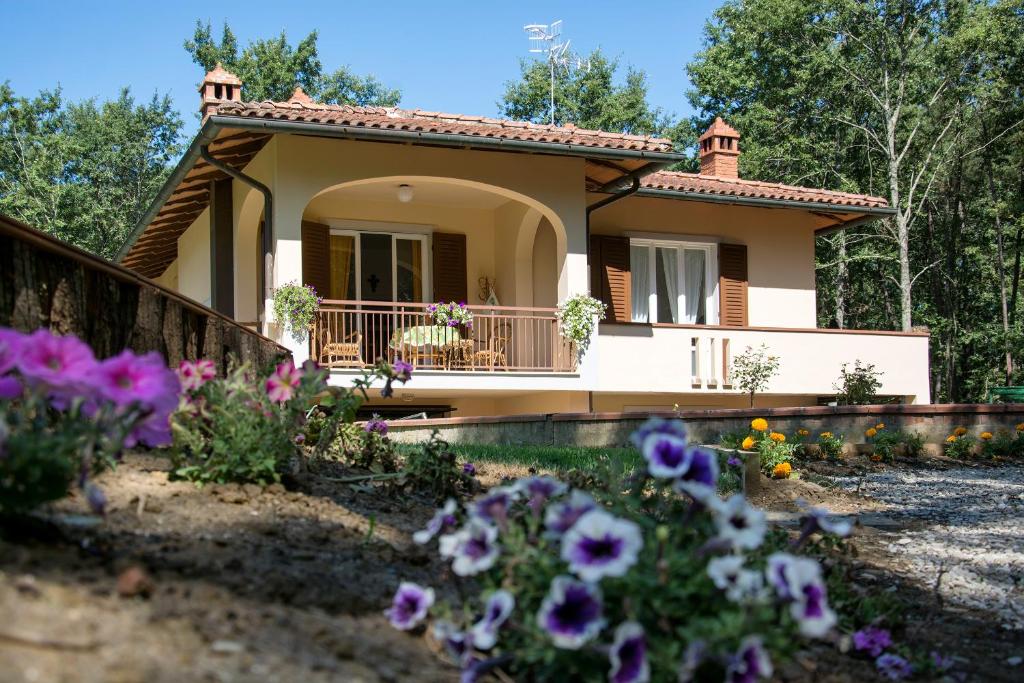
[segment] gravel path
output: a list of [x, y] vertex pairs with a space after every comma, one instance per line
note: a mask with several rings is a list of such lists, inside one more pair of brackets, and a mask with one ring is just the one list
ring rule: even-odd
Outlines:
[[891, 506], [885, 514], [912, 523], [912, 529], [891, 534], [890, 553], [924, 587], [932, 589], [939, 571], [944, 572], [939, 588], [943, 599], [951, 603], [994, 611], [1003, 629], [1024, 630], [1024, 466], [1007, 466], [998, 468], [959, 468], [947, 470], [887, 471], [856, 479], [837, 479], [843, 489], [859, 491]]

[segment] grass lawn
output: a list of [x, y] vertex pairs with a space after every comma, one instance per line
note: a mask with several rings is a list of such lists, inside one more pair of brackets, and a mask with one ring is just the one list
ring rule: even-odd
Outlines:
[[[453, 444], [451, 448], [458, 456], [460, 462], [470, 462], [476, 464], [490, 464], [510, 466], [517, 468], [531, 468], [558, 473], [574, 469], [588, 470], [601, 461], [621, 461], [627, 471], [632, 469], [642, 462], [639, 452], [632, 448], [603, 448], [568, 446], [485, 445]], [[400, 450], [408, 446], [402, 445]]]

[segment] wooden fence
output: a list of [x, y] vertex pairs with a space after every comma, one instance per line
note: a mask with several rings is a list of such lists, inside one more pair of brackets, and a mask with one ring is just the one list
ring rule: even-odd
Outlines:
[[137, 352], [158, 351], [173, 368], [182, 360], [202, 358], [213, 360], [221, 372], [225, 371], [229, 355], [260, 368], [290, 354], [287, 349], [275, 342], [202, 305], [129, 270], [71, 246], [8, 217], [0, 215], [0, 325], [26, 331], [48, 328], [59, 334], [74, 334], [91, 345], [98, 357], [108, 357], [128, 348]]

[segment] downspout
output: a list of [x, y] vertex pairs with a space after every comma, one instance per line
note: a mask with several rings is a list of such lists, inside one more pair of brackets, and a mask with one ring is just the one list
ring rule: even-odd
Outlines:
[[271, 298], [272, 287], [274, 250], [273, 223], [273, 203], [272, 192], [267, 186], [255, 179], [213, 157], [210, 153], [208, 145], [203, 145], [200, 149], [200, 157], [215, 168], [261, 192], [264, 199], [263, 224], [261, 247], [261, 258], [264, 269], [262, 298], [257, 301], [257, 319], [261, 324], [261, 333], [267, 334], [265, 322], [265, 311], [266, 301]]
[[[628, 188], [621, 190], [586, 207], [585, 226], [585, 246], [587, 269], [587, 283], [589, 288], [592, 281], [590, 271], [591, 265], [590, 240], [591, 236], [590, 221], [591, 214], [595, 211], [634, 194], [640, 189], [640, 177], [657, 169], [650, 168], [655, 164], [651, 164], [631, 173], [626, 177], [631, 178], [631, 184]], [[588, 413], [594, 413], [593, 391], [588, 391]], [[600, 189], [607, 189], [607, 185]]]

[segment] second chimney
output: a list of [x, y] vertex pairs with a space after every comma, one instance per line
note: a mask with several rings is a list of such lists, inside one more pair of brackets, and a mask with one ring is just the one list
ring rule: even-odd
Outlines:
[[699, 174], [725, 178], [738, 178], [739, 133], [725, 122], [721, 117], [716, 117], [715, 121], [699, 139], [701, 168]]
[[199, 88], [201, 99], [200, 111], [204, 121], [208, 116], [216, 114], [218, 105], [227, 102], [241, 102], [242, 81], [235, 75], [224, 69], [218, 62], [214, 69], [206, 74]]

